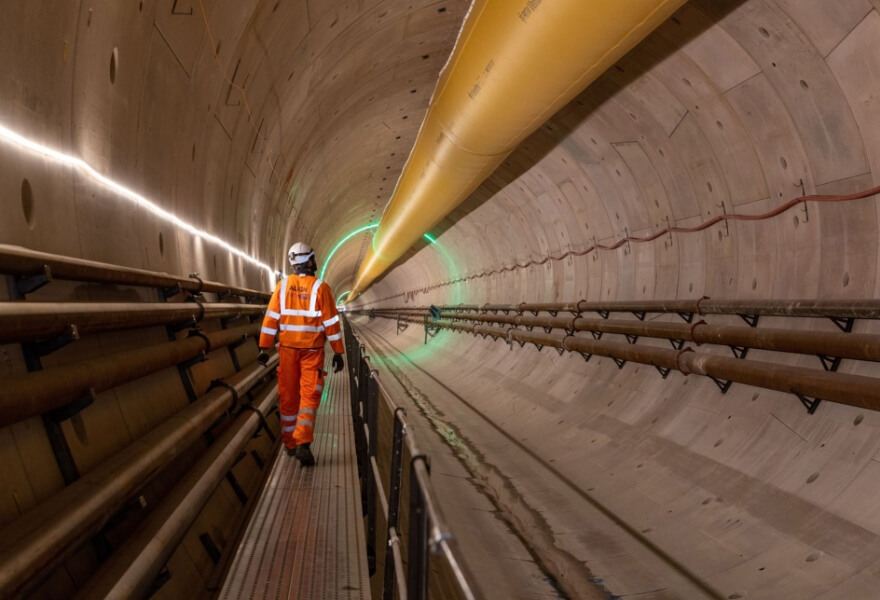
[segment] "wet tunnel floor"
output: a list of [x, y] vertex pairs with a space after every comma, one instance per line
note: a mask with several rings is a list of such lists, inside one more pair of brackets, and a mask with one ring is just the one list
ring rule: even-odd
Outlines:
[[[480, 409], [488, 399], [478, 397], [466, 377], [449, 380], [457, 358], [440, 349], [424, 354], [412, 344], [421, 331], [396, 336], [393, 322], [358, 320], [354, 327], [364, 338], [384, 382], [399, 391], [399, 398], [420, 428], [434, 433], [418, 437], [431, 455], [432, 477], [442, 482], [436, 486], [455, 534], [460, 538], [465, 557], [480, 576], [482, 589], [498, 591], [498, 598], [596, 598], [635, 597], [654, 600], [678, 598], [725, 598], [691, 575], [680, 563], [616, 516], [591, 494], [591, 489], [577, 481], [578, 464], [559, 466], [541, 445], [540, 437], [517, 439], [505, 429], [505, 422], [495, 422]], [[605, 579], [605, 564], [592, 558], [598, 555], [615, 557], [614, 578]], [[400, 351], [400, 346], [410, 348], [409, 354]], [[657, 586], [658, 579], [669, 584]], [[627, 589], [622, 595], [617, 588]]]
[[[356, 330], [363, 335], [371, 351], [371, 357], [381, 373], [386, 373], [383, 381], [396, 393], [396, 400], [407, 408], [409, 416], [419, 427], [419, 443], [426, 448], [431, 459], [431, 472], [445, 512], [454, 523], [453, 531], [473, 572], [479, 574], [481, 590], [490, 591], [499, 598], [609, 598], [609, 594], [594, 583], [595, 579], [583, 565], [554, 546], [551, 532], [540, 514], [524, 503], [513, 481], [492, 464], [484, 453], [488, 446], [504, 442], [460, 423], [462, 417], [467, 421], [473, 419], [449, 410], [451, 401], [466, 409], [467, 401], [419, 366], [392, 344], [394, 340], [372, 329], [361, 327]], [[555, 582], [561, 565], [570, 578], [576, 577], [581, 584], [569, 587], [569, 595]], [[470, 435], [483, 436], [477, 441]]]

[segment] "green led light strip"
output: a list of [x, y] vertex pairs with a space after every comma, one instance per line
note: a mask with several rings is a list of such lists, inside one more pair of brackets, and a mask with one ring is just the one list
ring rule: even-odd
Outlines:
[[[347, 241], [359, 233], [378, 227], [378, 223], [361, 227], [344, 236], [333, 248], [328, 255], [319, 274], [319, 279], [324, 280], [324, 276], [332, 258], [339, 248]], [[437, 240], [425, 232], [424, 236], [432, 245]]]

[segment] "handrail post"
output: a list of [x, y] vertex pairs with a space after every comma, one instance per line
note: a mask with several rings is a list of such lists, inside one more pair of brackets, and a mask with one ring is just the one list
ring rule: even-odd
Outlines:
[[366, 402], [364, 406], [365, 414], [367, 440], [367, 451], [365, 457], [367, 534], [367, 551], [370, 575], [374, 575], [376, 568], [376, 540], [377, 518], [377, 486], [381, 485], [381, 481], [376, 480], [372, 466], [372, 460], [376, 456], [378, 441], [377, 415], [378, 409], [378, 386], [374, 378], [375, 371], [369, 371], [366, 382], [367, 386]]
[[406, 433], [400, 415], [406, 413], [405, 408], [399, 407], [394, 412], [393, 420], [394, 424], [392, 446], [388, 509], [387, 526], [388, 531], [383, 588], [383, 600], [393, 600], [395, 585], [395, 572], [394, 559], [387, 554], [392, 550], [393, 537], [392, 533], [396, 532], [398, 524], [402, 471], [401, 467], [403, 440]]
[[[473, 578], [458, 556], [453, 535], [445, 523], [431, 482], [429, 461], [409, 432], [405, 409], [396, 405], [386, 389], [378, 371], [374, 370], [361, 339], [353, 335], [358, 344], [357, 389], [353, 389], [355, 440], [358, 447], [358, 465], [361, 475], [363, 515], [367, 522], [367, 549], [371, 577], [375, 572], [376, 544], [383, 543], [385, 560], [381, 594], [382, 600], [427, 600], [429, 588], [430, 553], [436, 554], [451, 568], [455, 583], [463, 598], [474, 600], [478, 597], [473, 592]], [[383, 485], [377, 460], [379, 439], [378, 423], [380, 399], [392, 412], [393, 425], [388, 495]], [[403, 457], [405, 450], [409, 457], [409, 505], [406, 562], [404, 566], [399, 528], [403, 479]], [[380, 505], [387, 522], [386, 537], [377, 542], [378, 512]]]
[[362, 407], [362, 397], [366, 390], [366, 383], [364, 375], [365, 368], [364, 351], [364, 345], [359, 345], [357, 352], [357, 384], [351, 399], [352, 405], [352, 417], [354, 424], [355, 442], [359, 477], [361, 485], [363, 509], [365, 515], [366, 505], [366, 500], [364, 488], [366, 481], [366, 474], [364, 458], [367, 452], [364, 436], [364, 425]]
[[408, 559], [408, 575], [407, 580], [408, 598], [412, 600], [427, 600], [429, 567], [428, 528], [428, 512], [425, 504], [423, 492], [417, 478], [415, 466], [417, 461], [422, 460], [428, 468], [427, 458], [423, 455], [413, 456], [410, 462], [410, 483]]
[[342, 317], [344, 336], [344, 342], [346, 353], [346, 366], [350, 381], [350, 396], [353, 396], [352, 391], [356, 389], [356, 383], [355, 379], [356, 372], [355, 368], [357, 363], [355, 357], [356, 340], [347, 318]]

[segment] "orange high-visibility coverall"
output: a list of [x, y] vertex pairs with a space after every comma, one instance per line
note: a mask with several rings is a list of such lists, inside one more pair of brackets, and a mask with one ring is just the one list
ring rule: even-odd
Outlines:
[[330, 286], [313, 276], [294, 274], [279, 281], [271, 298], [263, 321], [259, 345], [262, 350], [272, 348], [277, 333], [279, 341], [278, 389], [283, 444], [290, 449], [313, 441], [316, 412], [321, 398], [324, 381], [324, 349], [325, 339], [330, 342], [334, 353], [343, 353], [341, 326]]

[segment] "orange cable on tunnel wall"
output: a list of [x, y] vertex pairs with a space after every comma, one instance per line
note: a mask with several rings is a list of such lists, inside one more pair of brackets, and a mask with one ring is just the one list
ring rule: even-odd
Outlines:
[[821, 195], [801, 196], [790, 200], [770, 211], [754, 215], [742, 214], [727, 214], [719, 215], [692, 227], [676, 227], [670, 226], [644, 237], [627, 236], [610, 245], [606, 245], [596, 242], [582, 250], [569, 250], [557, 255], [548, 255], [540, 259], [531, 259], [523, 263], [516, 261], [511, 265], [498, 267], [413, 290], [403, 292], [362, 304], [362, 307], [402, 296], [428, 292], [442, 287], [525, 268], [542, 265], [552, 261], [560, 261], [568, 257], [581, 256], [600, 250], [615, 250], [629, 243], [642, 243], [654, 241], [665, 235], [701, 232], [721, 222], [734, 221], [755, 221], [766, 220], [781, 215], [802, 202], [806, 207], [806, 202], [829, 203], [845, 202], [863, 199], [880, 194], [880, 186], [850, 194], [842, 195]]

